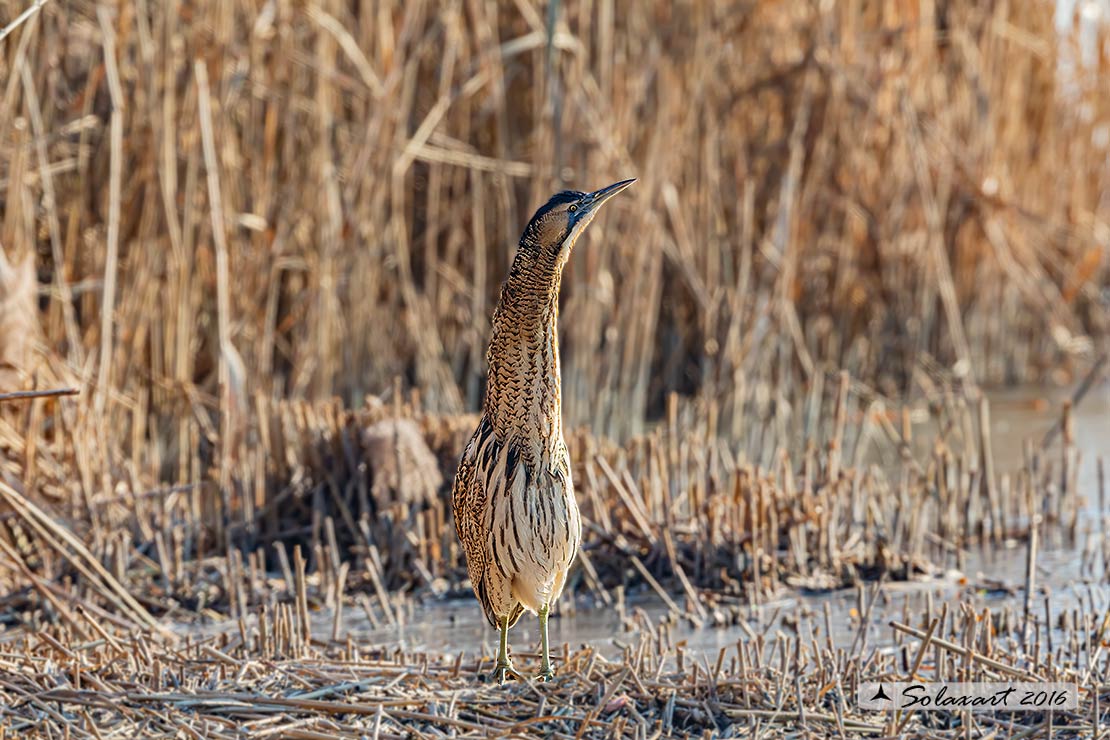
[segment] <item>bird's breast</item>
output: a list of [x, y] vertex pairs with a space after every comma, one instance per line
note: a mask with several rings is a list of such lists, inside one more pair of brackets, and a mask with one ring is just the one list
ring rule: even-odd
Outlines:
[[535, 466], [520, 460], [512, 471], [506, 470], [506, 485], [500, 497], [495, 497], [490, 511], [492, 532], [504, 533], [503, 540], [497, 543], [497, 548], [502, 549], [518, 573], [533, 572], [545, 579], [566, 568], [574, 558], [581, 537], [581, 525], [569, 465], [564, 446], [553, 457], [544, 454]]

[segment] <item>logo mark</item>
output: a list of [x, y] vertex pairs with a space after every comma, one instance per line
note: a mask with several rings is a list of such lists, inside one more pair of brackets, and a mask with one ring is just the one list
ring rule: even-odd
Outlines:
[[878, 690], [871, 698], [872, 702], [881, 700], [886, 701], [891, 701], [890, 697], [886, 694], [881, 683], [880, 685], [879, 683]]

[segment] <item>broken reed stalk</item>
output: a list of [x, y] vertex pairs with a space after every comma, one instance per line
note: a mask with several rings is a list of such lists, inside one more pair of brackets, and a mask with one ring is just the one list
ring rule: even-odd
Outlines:
[[34, 0], [33, 3], [0, 30], [0, 41], [1, 41], [39, 12], [42, 8], [49, 0]]
[[63, 388], [61, 389], [41, 390], [0, 393], [0, 402], [23, 400], [31, 400], [41, 398], [48, 398], [66, 396], [74, 396], [80, 394], [80, 389], [76, 388]]
[[[977, 653], [968, 647], [937, 637], [932, 637], [930, 643], [941, 649], [963, 657], [969, 658], [976, 663], [1018, 680], [1027, 681], [1038, 681], [1043, 680], [1032, 672], [1012, 667], [1002, 662]], [[920, 630], [898, 622], [891, 622], [888, 626], [899, 632], [924, 640], [928, 634]]]
[[105, 598], [111, 603], [119, 603], [130, 618], [143, 627], [164, 635], [171, 635], [169, 629], [156, 621], [144, 607], [139, 604], [125, 587], [107, 571], [98, 559], [65, 527], [58, 524], [38, 507], [4, 482], [0, 480], [0, 497], [51, 546], [52, 550], [66, 558], [75, 569], [86, 577], [86, 583], [99, 585]]
[[[1029, 523], [1026, 556], [1023, 611], [1023, 647], [1025, 647], [1024, 637], [1028, 634], [1030, 623], [1033, 599], [1036, 586], [1036, 568], [1038, 544], [1038, 535], [1040, 527], [1041, 518], [1038, 512], [1030, 488], [1027, 503]], [[1034, 619], [1034, 631], [1036, 629]], [[1050, 624], [1045, 626], [1050, 628]]]
[[[812, 624], [791, 610], [752, 616], [744, 638], [717, 653], [715, 664], [695, 659], [688, 646], [673, 644], [670, 619], [651, 620], [640, 609], [607, 646], [561, 650], [555, 682], [537, 683], [518, 677], [502, 687], [478, 681], [491, 656], [414, 651], [348, 637], [304, 643], [288, 638], [287, 604], [273, 611], [263, 606], [259, 620], [174, 646], [139, 638], [74, 641], [64, 625], [52, 625], [13, 649], [0, 651], [0, 703], [7, 708], [2, 722], [14, 729], [31, 722], [44, 734], [84, 736], [72, 727], [72, 716], [87, 712], [100, 733], [127, 736], [159, 732], [205, 737], [216, 727], [268, 737], [403, 737], [414, 733], [474, 737], [530, 731], [558, 737], [627, 738], [718, 733], [726, 721], [734, 734], [754, 733], [775, 740], [805, 735], [863, 737], [885, 736], [934, 737], [939, 723], [949, 726], [968, 715], [960, 710], [894, 715], [887, 718], [859, 710], [853, 694], [863, 682], [904, 680], [906, 652], [875, 650], [864, 660], [847, 660], [852, 633], [833, 623]], [[1021, 623], [1005, 610], [991, 614], [1002, 650], [992, 657], [977, 650], [974, 602], [955, 598], [942, 605], [956, 619], [933, 618], [919, 628], [893, 619], [879, 637], [885, 644], [907, 635], [921, 641], [908, 673], [912, 680], [929, 681], [945, 676], [965, 681], [1058, 681], [1103, 687], [1110, 679], [1101, 651], [1045, 655], [1044, 659], [1019, 651]], [[1098, 691], [1083, 691], [1078, 712], [1068, 713], [1064, 724], [1045, 713], [978, 712], [976, 722], [1026, 736], [1043, 735], [1065, 740], [1087, 737], [1104, 723]], [[515, 657], [524, 676], [537, 665], [538, 655], [522, 652]], [[1060, 626], [1072, 642], [1091, 622]], [[936, 651], [936, 662], [923, 661], [924, 654]], [[905, 613], [921, 611], [906, 601]]]

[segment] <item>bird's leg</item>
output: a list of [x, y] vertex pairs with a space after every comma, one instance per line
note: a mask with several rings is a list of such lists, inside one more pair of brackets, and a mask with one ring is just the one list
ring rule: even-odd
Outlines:
[[540, 627], [541, 647], [542, 659], [540, 672], [536, 677], [537, 679], [547, 681], [554, 678], [554, 672], [551, 665], [549, 653], [548, 626], [549, 604], [544, 604], [538, 612], [538, 616]]
[[513, 670], [513, 665], [508, 654], [508, 645], [509, 615], [507, 615], [501, 619], [500, 632], [500, 642], [497, 660], [493, 673], [489, 676], [489, 680], [495, 680], [500, 684], [504, 684], [506, 678], [509, 671]]

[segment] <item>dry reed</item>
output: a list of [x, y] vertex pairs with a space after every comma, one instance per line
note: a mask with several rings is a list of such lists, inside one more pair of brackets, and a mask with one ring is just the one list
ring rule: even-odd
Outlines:
[[[314, 635], [298, 610], [282, 606], [260, 610], [256, 619], [213, 637], [192, 639], [173, 649], [138, 635], [112, 637], [81, 611], [91, 637], [64, 628], [9, 635], [0, 645], [0, 728], [25, 736], [93, 738], [107, 736], [238, 738], [246, 737], [325, 738], [488, 737], [631, 738], [673, 736], [794, 738], [807, 736], [836, 737], [962, 738], [991, 736], [1072, 738], [1095, 737], [1102, 724], [1099, 698], [1110, 680], [1104, 649], [1106, 619], [1083, 606], [1058, 610], [1064, 644], [1054, 650], [1051, 622], [1039, 622], [1029, 650], [1009, 609], [991, 609], [973, 597], [936, 604], [929, 598], [922, 613], [909, 597], [880, 606], [889, 625], [881, 626], [871, 608], [853, 633], [835, 632], [827, 608], [824, 615], [805, 609], [746, 614], [747, 637], [701, 660], [690, 655], [671, 620], [652, 621], [641, 609], [624, 619], [618, 635], [602, 649], [562, 647], [555, 681], [537, 684], [518, 674], [505, 688], [474, 681], [493, 664], [490, 655], [432, 654], [367, 642], [349, 633], [343, 640]], [[1082, 685], [1079, 710], [1009, 713], [1000, 711], [880, 712], [858, 710], [857, 688], [866, 681], [1070, 681]], [[517, 652], [517, 669], [533, 670], [537, 655]], [[873, 632], [880, 645], [871, 647], [863, 636]]]
[[[0, 294], [0, 359], [18, 370], [0, 391], [0, 615], [39, 630], [24, 652], [33, 670], [6, 675], [22, 659], [3, 654], [5, 722], [103, 716], [168, 733], [229, 733], [237, 712], [271, 715], [269, 731], [309, 737], [357, 732], [349, 717], [282, 726], [270, 702], [168, 693], [165, 682], [208, 671], [213, 682], [260, 680], [251, 647], [336, 661], [336, 647], [311, 643], [305, 615], [320, 602], [341, 609], [352, 586], [387, 625], [404, 618], [396, 591], [466, 592], [443, 491], [481, 395], [488, 318], [524, 218], [552, 190], [638, 176], [636, 196], [612, 207], [572, 260], [562, 303], [564, 401], [587, 532], [577, 591], [623, 607], [625, 590], [645, 585], [686, 599], [671, 610], [699, 623], [742, 621], [739, 602], [761, 603], [786, 585], [821, 590], [873, 578], [913, 579], [955, 564], [978, 542], [1028, 541], [1074, 537], [1083, 504], [1066, 418], [1058, 447], [1031, 448], [1016, 472], [994, 466], [983, 383], [1070, 379], [1106, 338], [1108, 140], [1108, 29], [1093, 26], [1093, 57], [1053, 24], [1053, 3], [826, 3], [646, 2], [624, 13], [613, 0], [553, 4], [547, 17], [531, 3], [163, 3], [1, 3], [0, 176], [0, 285], [20, 277]], [[595, 708], [552, 731], [613, 731], [602, 716], [631, 679], [659, 712], [625, 719], [617, 735], [654, 723], [773, 722], [695, 671], [691, 686], [643, 684], [643, 663], [604, 664], [604, 688], [578, 653], [573, 705]], [[156, 622], [225, 612], [241, 619], [263, 607], [283, 610], [265, 633], [179, 653], [161, 644]], [[33, 693], [60, 675], [90, 684], [123, 706], [75, 708], [90, 696], [66, 692], [62, 709]], [[402, 720], [465, 734], [469, 725], [398, 714], [377, 703], [374, 732], [400, 734]], [[789, 716], [847, 732], [851, 719], [804, 700]], [[1032, 581], [1020, 642], [1038, 639]], [[1106, 576], [1105, 541], [1085, 556], [1086, 568]], [[782, 643], [781, 652], [825, 661], [807, 645]], [[812, 691], [817, 673], [794, 670], [795, 690]], [[520, 692], [514, 712], [538, 716], [531, 693]], [[449, 696], [418, 701], [433, 716]], [[76, 400], [34, 390], [79, 388]], [[923, 416], [940, 432], [921, 437]]]
[[[523, 218], [552, 188], [638, 174], [637, 195], [614, 208], [572, 261], [563, 302], [564, 397], [567, 422], [622, 441], [647, 430], [674, 391], [713, 408], [713, 430], [770, 468], [769, 453], [781, 446], [799, 461], [831, 367], [866, 383], [872, 399], [930, 399], [949, 376], [974, 404], [978, 383], [1060, 376], [1105, 335], [1106, 224], [1098, 208], [1107, 185], [1106, 28], [1094, 26], [1095, 56], [1081, 64], [1080, 35], [1058, 32], [1049, 1], [982, 8], [978, 3], [774, 4], [698, 3], [685, 15], [662, 3], [619, 14], [611, 0], [555, 6], [547, 18], [526, 1], [507, 7], [384, 3], [372, 8], [312, 2], [308, 6], [164, 3], [35, 5], [10, 34], [0, 58], [4, 105], [0, 106], [0, 241], [11, 254], [35, 254], [43, 306], [41, 343], [13, 387], [85, 387], [77, 407], [36, 404], [29, 427], [4, 417], [6, 470], [34, 496], [64, 502], [73, 517], [97, 517], [91, 502], [166, 487], [188, 487], [197, 556], [221, 545], [203, 531], [221, 518], [242, 518], [239, 543], [251, 541], [275, 464], [255, 452], [271, 446], [268, 416], [286, 398], [361, 400], [404, 379], [430, 411], [457, 413], [479, 403], [488, 317]], [[0, 327], [23, 315], [5, 308]]]

